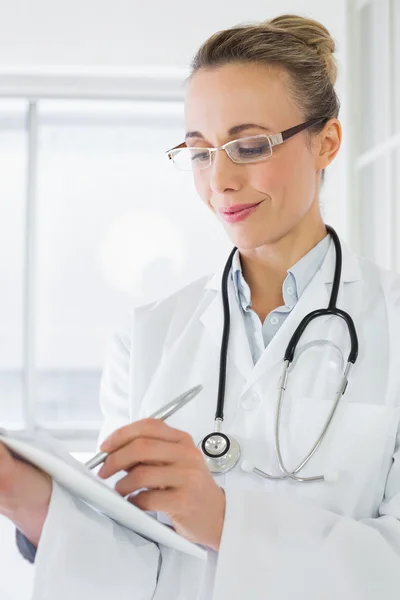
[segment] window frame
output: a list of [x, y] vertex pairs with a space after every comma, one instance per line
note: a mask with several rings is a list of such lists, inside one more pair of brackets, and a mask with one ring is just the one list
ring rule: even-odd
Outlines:
[[[31, 429], [37, 426], [35, 401], [37, 388], [35, 355], [36, 351], [35, 297], [36, 249], [38, 155], [38, 140], [41, 123], [39, 116], [40, 103], [45, 100], [131, 101], [138, 103], [149, 102], [162, 103], [183, 102], [183, 86], [188, 74], [187, 69], [150, 67], [144, 68], [107, 70], [86, 68], [76, 69], [61, 68], [56, 71], [45, 68], [25, 70], [0, 70], [0, 99], [19, 99], [27, 102], [27, 110], [25, 123], [27, 162], [27, 171], [25, 197], [24, 295], [23, 302], [23, 361], [22, 368], [23, 376], [22, 409], [23, 420], [20, 427], [9, 428], [10, 431], [26, 428]], [[46, 430], [54, 437], [64, 442], [70, 451], [79, 452], [93, 451], [101, 424], [96, 422], [70, 423], [50, 423], [46, 424]], [[175, 119], [173, 112], [165, 118]], [[119, 124], [123, 123], [123, 118], [118, 118]]]
[[[379, 183], [379, 189], [373, 189], [374, 197], [379, 193], [379, 212], [381, 218], [374, 223], [375, 239], [379, 239], [379, 250], [375, 247], [371, 258], [387, 269], [400, 270], [400, 246], [397, 241], [396, 230], [400, 224], [398, 210], [396, 206], [396, 172], [394, 156], [400, 151], [400, 132], [395, 132], [395, 110], [400, 110], [395, 104], [395, 66], [394, 47], [395, 27], [393, 18], [396, 0], [350, 0], [348, 26], [348, 55], [349, 69], [348, 88], [350, 112], [353, 117], [350, 131], [349, 152], [348, 196], [351, 200], [350, 215], [350, 237], [356, 250], [362, 254], [366, 244], [371, 241], [366, 236], [370, 215], [366, 215], [361, 194], [361, 180], [363, 169], [372, 169], [382, 160], [384, 164], [384, 176]], [[378, 59], [384, 70], [385, 85], [378, 89], [381, 100], [378, 106], [371, 105], [372, 114], [379, 114], [383, 135], [383, 140], [364, 151], [359, 150], [359, 141], [364, 138], [363, 134], [368, 124], [362, 121], [361, 103], [374, 102], [369, 96], [362, 93], [363, 83], [360, 73], [363, 59], [362, 50], [361, 11], [366, 9], [377, 10], [383, 10], [382, 15], [385, 32], [379, 32], [384, 40]], [[379, 27], [380, 23], [373, 21], [373, 27]]]

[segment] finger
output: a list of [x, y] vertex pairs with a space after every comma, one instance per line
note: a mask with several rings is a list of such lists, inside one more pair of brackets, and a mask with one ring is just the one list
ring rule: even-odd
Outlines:
[[173, 442], [180, 442], [189, 445], [193, 445], [193, 439], [188, 433], [171, 427], [159, 419], [153, 419], [149, 418], [137, 421], [118, 429], [107, 438], [103, 442], [100, 447], [101, 451], [110, 453], [136, 439], [142, 437], [158, 439]]
[[163, 512], [167, 514], [172, 515], [179, 504], [179, 492], [175, 489], [156, 489], [152, 490], [146, 490], [142, 491], [136, 495], [128, 498], [128, 501], [142, 510], [147, 511]]
[[125, 470], [126, 471], [136, 466], [140, 463], [153, 464], [171, 464], [188, 460], [187, 453], [191, 450], [180, 444], [161, 440], [142, 437], [134, 440], [121, 448], [116, 450], [109, 455], [98, 473], [100, 477], [107, 478], [118, 472]]
[[136, 495], [128, 498], [128, 501], [142, 510], [147, 511], [154, 511], [163, 512], [167, 514], [173, 514], [174, 510], [179, 503], [179, 492], [174, 489], [157, 489], [153, 490], [146, 490], [142, 491]]
[[128, 475], [117, 482], [115, 489], [120, 495], [125, 496], [143, 488], [150, 489], [158, 489], [177, 488], [182, 487], [187, 479], [188, 474], [186, 469], [181, 469], [168, 465], [157, 466], [151, 465], [141, 465], [131, 470]]

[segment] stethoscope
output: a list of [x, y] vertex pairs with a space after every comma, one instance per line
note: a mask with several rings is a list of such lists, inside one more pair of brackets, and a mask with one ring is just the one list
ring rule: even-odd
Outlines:
[[[245, 459], [241, 465], [243, 470], [254, 473], [270, 480], [279, 480], [290, 479], [300, 482], [333, 481], [337, 478], [335, 473], [302, 478], [298, 474], [312, 458], [324, 439], [337, 409], [340, 400], [346, 390], [350, 373], [358, 355], [358, 339], [354, 323], [350, 315], [336, 306], [340, 284], [342, 268], [342, 253], [341, 246], [338, 236], [332, 227], [325, 226], [332, 238], [335, 246], [336, 259], [334, 277], [328, 308], [317, 309], [304, 317], [292, 336], [285, 352], [283, 370], [279, 385], [279, 393], [276, 414], [274, 439], [277, 460], [281, 475], [271, 475], [257, 468]], [[307, 455], [295, 469], [290, 472], [286, 467], [282, 455], [280, 441], [280, 424], [284, 395], [288, 380], [288, 372], [293, 361], [297, 345], [307, 326], [315, 319], [325, 315], [330, 315], [341, 317], [346, 323], [350, 339], [351, 347], [346, 366], [336, 394], [335, 401], [318, 438]], [[228, 295], [228, 281], [232, 264], [232, 260], [237, 248], [235, 247], [231, 253], [225, 266], [222, 278], [222, 296], [224, 316], [224, 321], [220, 357], [218, 397], [215, 419], [215, 430], [204, 438], [198, 445], [202, 452], [209, 469], [213, 473], [225, 473], [234, 467], [239, 460], [241, 455], [240, 445], [237, 440], [221, 431], [223, 420], [223, 414], [226, 380], [227, 352], [230, 329], [230, 313]]]

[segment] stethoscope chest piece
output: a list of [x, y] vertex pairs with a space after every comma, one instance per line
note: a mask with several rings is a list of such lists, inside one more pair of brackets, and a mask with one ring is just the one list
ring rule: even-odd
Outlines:
[[239, 460], [241, 455], [239, 443], [232, 437], [220, 432], [213, 432], [206, 436], [198, 445], [202, 452], [206, 463], [211, 473], [225, 473], [234, 467]]

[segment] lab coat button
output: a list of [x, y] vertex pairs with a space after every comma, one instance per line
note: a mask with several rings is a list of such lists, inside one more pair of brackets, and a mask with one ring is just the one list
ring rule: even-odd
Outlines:
[[245, 409], [246, 410], [250, 410], [254, 409], [258, 406], [260, 402], [260, 398], [258, 394], [254, 392], [251, 392], [246, 394], [241, 401], [241, 407]]

